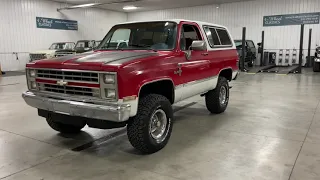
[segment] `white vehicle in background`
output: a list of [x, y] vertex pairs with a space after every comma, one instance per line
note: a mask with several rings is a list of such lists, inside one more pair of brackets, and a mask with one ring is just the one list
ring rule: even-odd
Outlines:
[[97, 48], [100, 44], [102, 41], [103, 40], [97, 40], [99, 41], [95, 41], [95, 45], [94, 48]]
[[57, 43], [53, 43], [49, 48], [50, 49], [45, 50], [41, 50], [33, 52], [32, 51], [29, 55], [30, 59], [30, 62], [36, 60], [47, 59], [51, 58], [56, 57], [57, 53], [59, 53], [61, 51], [70, 50], [74, 49], [75, 45], [75, 43], [73, 42], [55, 42]]

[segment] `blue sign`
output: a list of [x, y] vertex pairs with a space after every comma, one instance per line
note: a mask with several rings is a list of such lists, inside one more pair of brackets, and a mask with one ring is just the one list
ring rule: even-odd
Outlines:
[[36, 17], [36, 20], [37, 28], [53, 29], [70, 30], [78, 30], [78, 23], [77, 21], [69, 20], [57, 19], [41, 17]]
[[268, 16], [264, 16], [263, 19], [263, 26], [267, 27], [270, 26], [285, 26], [292, 25], [311, 24], [319, 24], [320, 14], [319, 12], [315, 13], [310, 13], [292, 14], [278, 15]]

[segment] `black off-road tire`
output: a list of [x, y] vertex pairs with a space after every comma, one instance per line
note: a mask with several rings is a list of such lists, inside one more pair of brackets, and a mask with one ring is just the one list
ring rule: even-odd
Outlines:
[[314, 62], [313, 69], [314, 72], [320, 72], [320, 63]]
[[84, 122], [82, 125], [78, 125], [66, 124], [56, 121], [50, 116], [46, 118], [46, 120], [49, 126], [53, 129], [57, 131], [62, 133], [73, 134], [78, 133], [80, 132], [82, 128], [84, 128], [86, 124]]
[[[208, 110], [212, 113], [217, 114], [223, 113], [226, 109], [228, 105], [229, 97], [229, 87], [228, 80], [224, 77], [220, 76], [218, 80], [218, 81], [217, 85], [215, 89], [210, 91], [206, 93], [205, 98], [206, 106]], [[220, 91], [222, 86], [223, 86], [226, 88], [227, 94], [226, 102], [225, 104], [221, 104], [219, 98]]]
[[[127, 132], [128, 138], [132, 146], [141, 152], [145, 154], [151, 154], [156, 152], [160, 150], [165, 147], [169, 140], [171, 135], [172, 129], [173, 112], [171, 104], [169, 100], [165, 97], [161, 95], [155, 94], [150, 94], [146, 96], [139, 99], [138, 111], [136, 116], [130, 119], [127, 128]], [[164, 140], [160, 143], [157, 143], [152, 137], [150, 133], [149, 128], [151, 122], [151, 118], [154, 113], [157, 109], [162, 109], [165, 113], [167, 117], [166, 136]]]

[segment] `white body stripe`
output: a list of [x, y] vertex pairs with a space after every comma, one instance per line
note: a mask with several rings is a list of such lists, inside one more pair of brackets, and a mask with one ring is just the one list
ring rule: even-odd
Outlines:
[[208, 92], [216, 87], [218, 79], [218, 75], [213, 77], [202, 80], [190, 82], [182, 85], [177, 86], [175, 89], [175, 101], [174, 103], [184, 100], [193, 96]]

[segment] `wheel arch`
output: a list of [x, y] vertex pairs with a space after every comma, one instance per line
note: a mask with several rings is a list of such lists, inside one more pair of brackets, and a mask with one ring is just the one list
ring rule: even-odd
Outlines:
[[221, 69], [219, 73], [219, 77], [222, 76], [220, 77], [224, 77], [229, 81], [231, 81], [232, 80], [233, 72], [232, 68], [230, 67], [222, 69]]
[[170, 78], [165, 77], [163, 78], [149, 80], [142, 82], [139, 86], [138, 96], [139, 98], [148, 94], [155, 93], [155, 94], [159, 94], [165, 96], [173, 105], [175, 98], [175, 86], [173, 80]]

